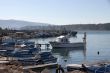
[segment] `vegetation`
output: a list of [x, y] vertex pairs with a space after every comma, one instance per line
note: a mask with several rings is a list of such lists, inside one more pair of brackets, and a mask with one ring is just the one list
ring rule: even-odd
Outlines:
[[73, 24], [61, 26], [62, 27], [66, 29], [66, 30], [70, 29], [68, 30], [74, 30], [72, 29], [77, 30], [104, 30], [109, 31], [110, 29], [110, 23], [104, 23], [102, 24]]
[[63, 31], [64, 30], [68, 31], [81, 30], [104, 30], [109, 31], [110, 29], [110, 23], [105, 23], [101, 24], [102, 23], [98, 24], [76, 24], [62, 25], [57, 25], [43, 26], [38, 27], [40, 26], [27, 26], [23, 28], [23, 29], [27, 30], [25, 29], [34, 30], [52, 30], [50, 31], [56, 30]]

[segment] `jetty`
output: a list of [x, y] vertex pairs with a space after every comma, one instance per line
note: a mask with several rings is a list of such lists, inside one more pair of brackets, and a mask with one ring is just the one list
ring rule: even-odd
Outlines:
[[45, 64], [37, 65], [29, 66], [25, 66], [24, 65], [23, 70], [31, 70], [35, 72], [41, 72], [45, 69], [49, 69], [49, 70], [53, 68], [57, 68], [58, 64], [56, 63], [48, 63], [50, 64]]
[[46, 68], [54, 68], [58, 66], [58, 64], [56, 63], [51, 63], [47, 64], [43, 64], [39, 65], [28, 66], [24, 66], [23, 69], [33, 69]]
[[5, 64], [9, 63], [9, 61], [0, 61], [0, 64]]

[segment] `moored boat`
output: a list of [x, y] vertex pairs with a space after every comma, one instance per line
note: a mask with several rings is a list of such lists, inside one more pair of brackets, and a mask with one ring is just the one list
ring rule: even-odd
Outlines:
[[53, 63], [57, 62], [57, 58], [53, 56], [51, 52], [41, 52], [40, 54], [39, 52], [40, 60], [41, 60], [45, 63]]
[[[34, 65], [43, 64], [56, 63], [57, 62], [57, 58], [53, 56], [51, 52], [42, 52], [38, 53], [36, 55], [32, 56], [31, 55], [31, 54], [22, 55], [22, 56], [23, 57], [19, 56], [14, 57], [14, 60], [16, 60], [21, 63], [21, 64], [26, 66], [27, 65]], [[29, 55], [30, 55], [30, 56], [29, 57]]]
[[59, 40], [55, 41], [51, 41], [50, 43], [53, 48], [71, 48], [84, 47], [86, 43], [86, 32], [83, 39], [83, 42], [76, 42], [72, 43], [69, 41], [69, 37], [67, 36], [62, 36], [56, 38]]
[[82, 64], [83, 69], [87, 72], [90, 73], [110, 73], [110, 64], [97, 65], [90, 66], [88, 67]]

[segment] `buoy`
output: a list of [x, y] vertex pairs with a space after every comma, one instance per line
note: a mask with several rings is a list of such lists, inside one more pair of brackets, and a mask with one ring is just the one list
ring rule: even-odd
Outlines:
[[63, 60], [66, 62], [67, 62], [67, 59]]
[[97, 53], [99, 56], [99, 51]]

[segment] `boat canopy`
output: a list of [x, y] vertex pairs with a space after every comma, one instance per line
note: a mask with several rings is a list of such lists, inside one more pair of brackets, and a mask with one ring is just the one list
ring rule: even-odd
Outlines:
[[56, 38], [59, 40], [56, 41], [63, 43], [69, 43], [69, 41], [68, 37], [64, 36], [60, 36]]

